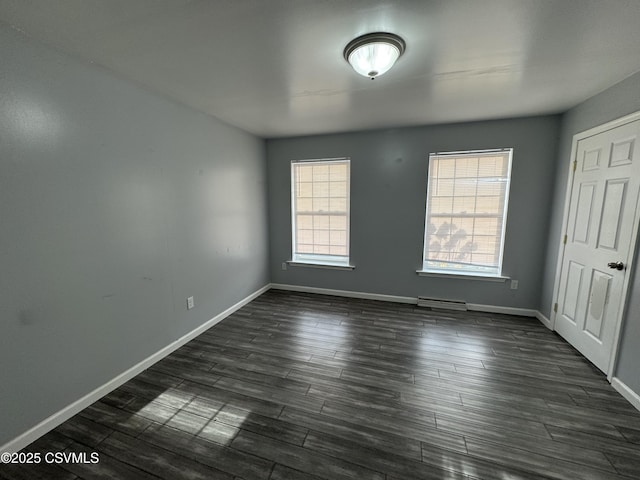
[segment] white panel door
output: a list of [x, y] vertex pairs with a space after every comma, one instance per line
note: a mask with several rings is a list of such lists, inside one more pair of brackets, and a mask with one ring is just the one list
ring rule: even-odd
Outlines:
[[640, 147], [637, 141], [640, 131], [640, 121], [635, 121], [579, 140], [575, 149], [574, 176], [570, 199], [566, 243], [562, 262], [555, 327], [556, 331], [604, 372], [608, 372], [616, 331], [625, 298], [627, 265], [631, 258], [633, 233], [640, 182]]

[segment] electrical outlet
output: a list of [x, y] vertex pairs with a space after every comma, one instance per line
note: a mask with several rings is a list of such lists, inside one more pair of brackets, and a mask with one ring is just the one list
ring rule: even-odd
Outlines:
[[191, 296], [187, 298], [187, 309], [189, 310], [194, 308], [194, 298], [195, 297]]
[[287, 270], [287, 262], [282, 262], [281, 266], [282, 270]]
[[510, 284], [510, 288], [513, 290], [517, 290], [518, 288], [519, 281], [518, 280], [514, 280], [512, 279]]

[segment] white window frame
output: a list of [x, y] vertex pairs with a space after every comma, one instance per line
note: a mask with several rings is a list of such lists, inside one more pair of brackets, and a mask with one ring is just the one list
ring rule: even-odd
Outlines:
[[484, 270], [480, 269], [460, 268], [460, 270], [443, 268], [436, 268], [428, 266], [426, 256], [428, 236], [429, 216], [429, 206], [428, 204], [432, 187], [432, 175], [428, 175], [425, 209], [425, 220], [423, 240], [422, 259], [422, 269], [417, 271], [418, 274], [425, 276], [452, 276], [462, 278], [474, 278], [501, 281], [508, 279], [503, 273], [503, 260], [505, 244], [505, 238], [510, 190], [512, 168], [513, 148], [503, 148], [499, 149], [471, 150], [462, 151], [438, 152], [429, 153], [429, 169], [432, 169], [432, 159], [435, 157], [452, 156], [450, 157], [463, 156], [500, 154], [508, 153], [508, 161], [502, 224], [500, 235], [500, 248], [497, 268], [493, 271], [488, 267]]
[[[296, 266], [304, 266], [321, 267], [352, 270], [354, 266], [350, 264], [350, 236], [351, 196], [350, 192], [351, 174], [351, 161], [349, 157], [341, 157], [337, 158], [330, 158], [297, 160], [291, 161], [291, 226], [292, 244], [291, 259], [288, 264]], [[297, 164], [311, 163], [318, 164], [330, 164], [334, 162], [347, 163], [348, 167], [347, 186], [347, 192], [346, 239], [347, 255], [296, 253], [296, 200], [295, 189], [296, 185], [295, 168]]]

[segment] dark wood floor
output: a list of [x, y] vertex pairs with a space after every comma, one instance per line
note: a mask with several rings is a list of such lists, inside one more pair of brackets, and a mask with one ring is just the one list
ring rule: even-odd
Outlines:
[[0, 465], [1, 479], [271, 479], [365, 479], [386, 480], [419, 479], [640, 479], [640, 414], [612, 389], [603, 375], [559, 337], [547, 330], [536, 319], [468, 312], [438, 312], [407, 305], [270, 291], [28, 447], [25, 451], [99, 452], [99, 463], [26, 466]]

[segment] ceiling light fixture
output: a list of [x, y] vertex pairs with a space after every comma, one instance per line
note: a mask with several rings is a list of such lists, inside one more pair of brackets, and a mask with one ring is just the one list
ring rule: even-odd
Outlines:
[[405, 51], [406, 45], [403, 39], [395, 34], [380, 32], [366, 34], [351, 41], [345, 48], [344, 53], [344, 57], [357, 73], [372, 79], [372, 80], [388, 71]]

